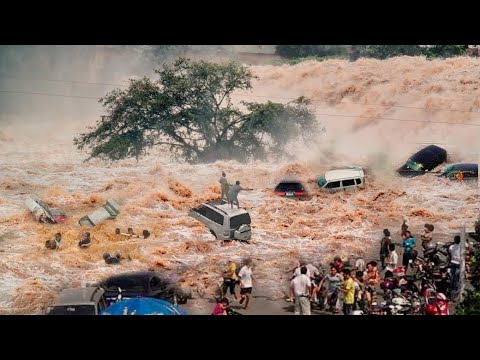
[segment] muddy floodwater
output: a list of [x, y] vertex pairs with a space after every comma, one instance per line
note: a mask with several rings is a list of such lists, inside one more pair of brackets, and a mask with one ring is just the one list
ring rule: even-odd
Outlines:
[[[428, 61], [424, 59], [403, 57], [382, 61], [375, 60], [307, 62], [292, 66], [253, 66], [258, 77], [251, 92], [235, 94], [234, 101], [282, 101], [302, 95], [312, 98], [319, 121], [325, 126], [326, 132], [318, 135], [318, 144], [308, 147], [300, 143], [291, 147], [291, 158], [282, 162], [250, 162], [220, 161], [210, 164], [191, 165], [174, 161], [158, 150], [140, 161], [127, 160], [109, 164], [97, 160], [82, 162], [87, 156], [74, 148], [72, 138], [100, 116], [64, 123], [48, 122], [37, 129], [34, 124], [17, 119], [0, 128], [0, 314], [42, 314], [60, 290], [97, 281], [111, 274], [125, 271], [154, 269], [163, 272], [194, 292], [213, 294], [221, 277], [221, 267], [230, 259], [238, 260], [251, 255], [255, 264], [256, 286], [273, 297], [285, 296], [287, 273], [300, 255], [316, 263], [329, 261], [337, 254], [343, 257], [369, 256], [379, 243], [384, 228], [389, 228], [395, 241], [400, 241], [399, 231], [403, 215], [407, 216], [414, 235], [419, 236], [426, 222], [434, 224], [436, 240], [446, 241], [465, 224], [471, 227], [479, 215], [480, 194], [477, 183], [454, 182], [429, 174], [409, 179], [396, 176], [395, 171], [411, 154], [432, 143], [445, 148], [449, 154], [448, 163], [479, 161], [480, 137], [480, 61], [468, 58]], [[218, 199], [220, 192], [219, 179], [224, 170], [230, 183], [240, 179], [243, 186], [255, 189], [239, 193], [240, 205], [249, 211], [252, 219], [252, 240], [250, 244], [237, 242], [223, 243], [216, 240], [202, 224], [186, 215], [189, 209], [203, 202]], [[365, 189], [335, 193], [323, 193], [316, 184], [318, 177], [330, 168], [353, 164], [368, 167]], [[108, 220], [91, 229], [92, 246], [84, 250], [77, 246], [82, 230], [75, 222], [105, 203], [110, 197], [120, 204], [120, 213], [115, 220]], [[70, 217], [65, 223], [52, 225], [36, 223], [24, 204], [26, 195], [34, 193], [50, 206], [61, 208]], [[276, 183], [287, 176], [297, 178], [307, 184], [311, 197], [305, 201], [281, 198], [272, 193]], [[147, 228], [152, 235], [147, 239], [132, 239], [114, 235], [118, 226], [124, 233], [129, 226], [138, 233]], [[119, 253], [132, 259], [117, 266], [107, 266], [101, 257], [104, 252]], [[43, 244], [57, 232], [64, 234], [60, 251], [46, 251]]]

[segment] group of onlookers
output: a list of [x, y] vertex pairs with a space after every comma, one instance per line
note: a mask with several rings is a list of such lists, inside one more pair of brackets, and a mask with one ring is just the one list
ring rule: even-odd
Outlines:
[[212, 315], [228, 315], [229, 300], [226, 298], [228, 290], [235, 300], [239, 300], [235, 290], [237, 283], [240, 287], [240, 298], [239, 303], [241, 306], [244, 302], [244, 309], [247, 309], [250, 302], [250, 297], [252, 293], [253, 286], [252, 262], [251, 258], [247, 258], [243, 261], [243, 265], [237, 273], [237, 266], [234, 260], [230, 260], [228, 263], [226, 268], [223, 273], [224, 280], [222, 286], [221, 296], [218, 300]]
[[[293, 271], [289, 287], [290, 295], [289, 301], [294, 301], [294, 314], [310, 315], [312, 303], [316, 305], [321, 309], [334, 313], [338, 313], [343, 309], [344, 315], [351, 315], [353, 310], [365, 310], [371, 308], [377, 288], [381, 280], [381, 274], [391, 277], [393, 273], [405, 274], [412, 262], [417, 257], [416, 244], [416, 239], [408, 229], [408, 223], [405, 218], [401, 227], [401, 232], [403, 252], [401, 266], [399, 262], [399, 256], [389, 230], [384, 228], [380, 246], [380, 262], [381, 270], [378, 269], [376, 261], [370, 261], [365, 265], [364, 260], [360, 258], [356, 260], [354, 265], [343, 261], [339, 256], [335, 256], [327, 274], [322, 274], [318, 268], [302, 259], [297, 264]], [[246, 308], [248, 304], [252, 286], [251, 268], [248, 264], [244, 265], [237, 276], [235, 261], [230, 261], [224, 274], [223, 293], [230, 291], [236, 301], [235, 285], [240, 283], [241, 304], [246, 296]], [[458, 286], [458, 277], [460, 262], [460, 237], [456, 235], [453, 245], [449, 246], [449, 263], [452, 274], [452, 289], [456, 290]], [[433, 245], [432, 240], [433, 224], [426, 223], [421, 238], [423, 250]], [[224, 299], [217, 307], [217, 313], [226, 302], [228, 308], [228, 300]]]

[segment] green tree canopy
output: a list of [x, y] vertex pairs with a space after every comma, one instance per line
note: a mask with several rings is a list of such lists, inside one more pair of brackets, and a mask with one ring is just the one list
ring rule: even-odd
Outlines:
[[444, 57], [444, 58], [465, 55], [467, 50], [467, 45], [430, 45], [426, 46], [414, 45], [277, 45], [276, 50], [278, 54], [286, 58], [300, 58], [312, 56], [323, 57], [346, 57], [347, 54], [353, 61], [361, 57], [368, 58], [385, 59], [397, 56], [426, 56], [427, 58]]
[[252, 89], [251, 81], [254, 77], [248, 67], [232, 62], [224, 64], [219, 64], [202, 61], [196, 62], [180, 57], [173, 65], [164, 65], [162, 69], [155, 71], [159, 78], [155, 81], [146, 78], [131, 80], [127, 89], [115, 89], [100, 100], [107, 112], [96, 125], [73, 140], [79, 149], [89, 149], [90, 158], [100, 158], [106, 160], [118, 160], [130, 157], [138, 159], [154, 147], [167, 146], [172, 154], [189, 162], [210, 162], [219, 159], [233, 159], [244, 161], [254, 158], [265, 159], [271, 155], [279, 157], [285, 154], [285, 146], [300, 138], [308, 141], [324, 129], [318, 126], [314, 115], [309, 106], [309, 100], [303, 97], [286, 104], [275, 103], [270, 101], [265, 103], [243, 102], [238, 107], [232, 103], [231, 96], [235, 91]]
[[281, 56], [287, 58], [299, 58], [313, 56], [323, 57], [332, 56], [346, 56], [347, 52], [347, 46], [343, 45], [276, 45], [276, 53]]

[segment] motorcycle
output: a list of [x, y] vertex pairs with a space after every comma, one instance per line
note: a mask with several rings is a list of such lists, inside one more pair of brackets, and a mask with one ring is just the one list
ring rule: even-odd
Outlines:
[[405, 315], [409, 314], [412, 310], [412, 305], [410, 301], [408, 299], [401, 295], [397, 295], [392, 298], [387, 304], [388, 304], [387, 311], [387, 315]]
[[383, 291], [383, 297], [385, 300], [389, 300], [392, 298], [393, 294], [393, 290], [399, 287], [399, 280], [394, 277], [387, 277], [380, 283], [380, 287]]
[[388, 313], [387, 306], [387, 302], [383, 302], [379, 304], [376, 302], [372, 302], [371, 308], [368, 310], [367, 314], [370, 315], [387, 315]]
[[442, 293], [430, 292], [427, 298], [425, 308], [425, 315], [449, 315], [448, 300], [446, 296]]
[[436, 244], [431, 244], [424, 249], [423, 256], [424, 259], [429, 261], [433, 266], [439, 266], [443, 264], [448, 264], [448, 249], [451, 243], [444, 244], [440, 242], [434, 243]]
[[240, 313], [239, 312], [234, 310], [229, 307], [228, 307], [226, 311], [227, 311], [227, 315], [244, 315]]

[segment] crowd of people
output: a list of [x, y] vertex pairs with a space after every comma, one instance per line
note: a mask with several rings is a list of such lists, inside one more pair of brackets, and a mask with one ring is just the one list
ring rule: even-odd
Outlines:
[[324, 274], [311, 264], [307, 264], [301, 260], [299, 265], [295, 270], [290, 285], [290, 298], [286, 299], [295, 303], [294, 312], [298, 315], [311, 315], [311, 305], [314, 304], [320, 309], [334, 313], [339, 313], [343, 310], [344, 315], [350, 315], [353, 310], [363, 308], [366, 304], [371, 306], [376, 285], [380, 282], [380, 275], [375, 261], [368, 262], [364, 270], [362, 270], [363, 261], [357, 261], [354, 266], [350, 266], [350, 262], [344, 262], [338, 255], [330, 265], [328, 273]]
[[[363, 310], [370, 309], [375, 302], [380, 283], [386, 279], [397, 275], [401, 276], [406, 274], [408, 270], [413, 268], [413, 263], [418, 255], [417, 240], [411, 233], [407, 219], [404, 219], [401, 226], [401, 243], [394, 243], [389, 229], [384, 229], [379, 246], [379, 262], [372, 260], [365, 264], [365, 260], [360, 258], [343, 261], [340, 256], [335, 256], [329, 266], [328, 271], [323, 272], [323, 266], [316, 267], [301, 258], [294, 269], [290, 270], [292, 275], [289, 286], [290, 297], [286, 300], [294, 302], [294, 313], [300, 315], [310, 315], [312, 304], [322, 311], [351, 315], [356, 310]], [[238, 274], [235, 262], [231, 260], [224, 271], [224, 277], [222, 293], [223, 297], [219, 299], [214, 314], [227, 314], [219, 310], [222, 305], [229, 309], [232, 300], [239, 300], [235, 289], [236, 285], [240, 284], [240, 305], [245, 301], [246, 310], [253, 287], [251, 261], [245, 262]], [[453, 244], [448, 246], [448, 259], [452, 280], [452, 290], [458, 290], [460, 255], [460, 236], [455, 236]], [[433, 246], [433, 237], [434, 225], [427, 223], [420, 237], [421, 241], [421, 247], [424, 252]], [[403, 248], [403, 252], [401, 262], [396, 246]], [[228, 291], [233, 298], [229, 301], [226, 296]]]
[[[402, 276], [406, 274], [408, 270], [413, 268], [414, 262], [418, 256], [417, 241], [409, 229], [408, 219], [404, 218], [400, 230], [402, 240], [400, 244], [393, 242], [389, 229], [384, 229], [382, 238], [380, 242], [379, 263], [374, 260], [367, 262], [365, 269], [363, 259], [357, 259], [354, 265], [350, 260], [345, 263], [340, 257], [336, 256], [330, 266], [328, 274], [322, 274], [318, 269], [304, 261], [300, 261], [293, 274], [290, 284], [290, 300], [295, 302], [295, 314], [311, 315], [311, 305], [315, 304], [318, 308], [338, 314], [343, 308], [343, 314], [350, 315], [353, 310], [362, 310], [371, 308], [381, 281], [396, 275]], [[450, 269], [451, 283], [451, 291], [458, 291], [460, 271], [460, 236], [455, 236], [453, 243], [447, 246], [448, 250], [448, 265]], [[420, 237], [422, 249], [425, 255], [434, 245], [433, 240], [434, 225], [426, 223]], [[399, 264], [399, 257], [396, 248], [399, 244], [403, 249], [402, 260]]]
[[[247, 258], [243, 260], [243, 265], [237, 273], [237, 267], [235, 261], [232, 260], [228, 261], [227, 267], [223, 270], [223, 281], [220, 298], [218, 300], [212, 315], [227, 315], [231, 314], [227, 310], [229, 306], [229, 301], [227, 297], [228, 291], [235, 300], [239, 301], [239, 304], [245, 309], [247, 309], [250, 303], [250, 299], [253, 289], [253, 263], [251, 258]], [[238, 284], [240, 288], [240, 299], [239, 299], [235, 289]], [[225, 311], [220, 311], [221, 308]]]

